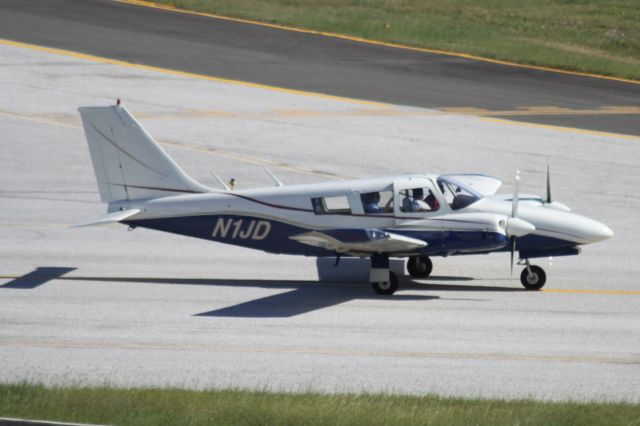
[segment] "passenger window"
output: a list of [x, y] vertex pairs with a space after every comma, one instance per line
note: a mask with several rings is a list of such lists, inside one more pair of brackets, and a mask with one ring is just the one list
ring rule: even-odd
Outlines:
[[384, 214], [393, 212], [393, 193], [390, 191], [379, 191], [361, 194], [361, 200], [365, 214]]
[[334, 196], [332, 197], [322, 197], [314, 198], [310, 201], [312, 201], [313, 210], [316, 215], [327, 214], [351, 214], [351, 210], [347, 196]]
[[440, 207], [439, 203], [432, 190], [428, 188], [418, 187], [416, 188], [412, 188], [400, 190], [398, 196], [401, 211], [406, 213], [419, 212], [426, 212], [437, 211]]

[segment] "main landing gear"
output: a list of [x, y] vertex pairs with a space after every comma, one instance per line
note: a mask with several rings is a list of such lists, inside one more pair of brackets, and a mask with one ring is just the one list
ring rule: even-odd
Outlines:
[[425, 278], [429, 276], [432, 272], [433, 266], [432, 262], [428, 256], [411, 256], [407, 263], [407, 269], [411, 277], [416, 278]]
[[[371, 257], [371, 267], [369, 280], [375, 292], [381, 295], [392, 295], [398, 290], [398, 279], [397, 275], [389, 270], [389, 256], [385, 254], [376, 254]], [[546, 280], [546, 274], [542, 268], [538, 266], [530, 264], [528, 258], [517, 263], [526, 265], [520, 276], [521, 282], [525, 289], [530, 290], [538, 290], [545, 286]], [[431, 260], [426, 256], [412, 256], [407, 263], [407, 269], [411, 277], [416, 278], [424, 278], [429, 276], [432, 271], [433, 266]]]
[[520, 278], [522, 285], [528, 290], [539, 290], [545, 285], [546, 281], [546, 274], [542, 268], [538, 266], [534, 265], [530, 265], [529, 260], [527, 259], [523, 262], [525, 262], [526, 266], [521, 273]]
[[370, 282], [375, 292], [381, 295], [392, 295], [398, 288], [398, 278], [395, 273], [394, 273], [389, 270], [389, 256], [384, 254], [374, 254], [371, 258]]
[[[376, 254], [371, 257], [371, 267], [369, 280], [375, 292], [381, 295], [392, 295], [398, 290], [398, 279], [397, 275], [389, 270], [389, 257], [385, 254]], [[407, 264], [407, 268], [411, 277], [416, 278], [426, 278], [431, 274], [433, 267], [431, 260], [426, 256], [411, 256]]]

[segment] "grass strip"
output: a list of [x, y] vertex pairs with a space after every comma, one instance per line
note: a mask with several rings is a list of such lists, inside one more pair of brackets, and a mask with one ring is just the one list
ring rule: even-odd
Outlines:
[[636, 80], [640, 80], [640, 8], [636, 0], [358, 0], [150, 0], [178, 8], [357, 37], [412, 46], [469, 54], [491, 59]]
[[177, 389], [157, 389], [153, 388], [123, 389], [104, 387], [46, 387], [36, 383], [0, 384], [0, 416], [73, 422], [122, 425], [188, 425], [221, 424], [248, 425], [472, 425], [640, 425], [640, 405], [613, 403], [542, 402], [527, 400], [512, 401], [375, 394], [353, 395], [333, 395], [313, 393], [278, 393], [255, 391], [225, 390], [196, 391]]

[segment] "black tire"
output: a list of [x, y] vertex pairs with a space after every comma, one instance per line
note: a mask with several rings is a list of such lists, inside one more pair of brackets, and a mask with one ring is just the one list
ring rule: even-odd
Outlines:
[[408, 259], [407, 265], [407, 270], [412, 278], [425, 278], [429, 276], [432, 272], [433, 266], [432, 262], [428, 256], [413, 256]]
[[375, 282], [371, 283], [374, 290], [377, 294], [382, 295], [392, 295], [397, 291], [398, 287], [398, 279], [395, 273], [389, 271], [390, 280], [387, 282]]
[[539, 290], [545, 285], [546, 281], [546, 274], [542, 268], [538, 266], [530, 266], [531, 272], [531, 276], [529, 273], [527, 268], [524, 268], [521, 274], [520, 279], [523, 286], [528, 290]]

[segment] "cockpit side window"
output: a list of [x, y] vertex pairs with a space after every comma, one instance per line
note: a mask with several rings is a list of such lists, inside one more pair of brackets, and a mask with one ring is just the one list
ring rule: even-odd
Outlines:
[[481, 197], [479, 194], [469, 188], [450, 179], [439, 178], [437, 182], [439, 188], [444, 195], [447, 202], [452, 210], [458, 210], [466, 207], [478, 201]]
[[392, 191], [375, 191], [377, 192], [364, 193], [360, 195], [365, 214], [384, 214], [393, 213], [393, 195]]

